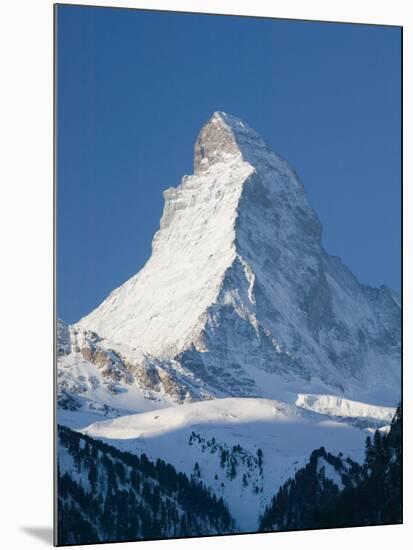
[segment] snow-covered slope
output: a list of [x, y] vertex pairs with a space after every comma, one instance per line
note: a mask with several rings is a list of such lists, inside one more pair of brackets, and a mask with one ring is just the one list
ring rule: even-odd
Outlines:
[[240, 119], [219, 112], [214, 114], [201, 131], [195, 147], [195, 170], [193, 175], [184, 177], [180, 186], [165, 191], [165, 206], [159, 230], [154, 238], [152, 255], [142, 270], [110, 295], [98, 308], [80, 321], [77, 330], [94, 332], [103, 339], [104, 345], [122, 355], [133, 368], [143, 369], [154, 359], [173, 372], [181, 370], [196, 382], [198, 388], [189, 399], [230, 396], [254, 396], [291, 399], [298, 393], [335, 393], [349, 398], [395, 406], [400, 394], [400, 307], [393, 293], [385, 287], [375, 289], [361, 285], [337, 257], [327, 255], [321, 244], [321, 225], [296, 174], [285, 161], [271, 151], [262, 139]]
[[272, 400], [251, 398], [227, 398], [187, 404], [95, 423], [82, 430], [87, 435], [101, 439], [122, 450], [138, 454], [144, 452], [150, 459], [161, 457], [182, 472], [200, 479], [227, 503], [231, 512], [243, 531], [257, 530], [260, 515], [280, 485], [306, 463], [312, 450], [326, 444], [329, 451], [337, 454], [341, 452], [357, 461], [362, 461], [366, 432], [332, 420], [328, 417]]
[[331, 416], [346, 418], [369, 418], [381, 421], [390, 425], [396, 411], [394, 407], [382, 407], [353, 401], [333, 395], [321, 395], [299, 394], [296, 401], [296, 405], [304, 409]]

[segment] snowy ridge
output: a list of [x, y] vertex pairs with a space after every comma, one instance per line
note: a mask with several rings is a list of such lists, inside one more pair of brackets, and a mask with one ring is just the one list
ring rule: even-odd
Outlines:
[[99, 422], [85, 429], [84, 433], [97, 436], [102, 432], [106, 438], [127, 439], [137, 438], [145, 435], [150, 437], [183, 428], [197, 426], [201, 424], [211, 424], [215, 426], [221, 424], [234, 424], [259, 421], [268, 421], [287, 422], [299, 416], [294, 410], [295, 408], [279, 402], [264, 399], [244, 398], [227, 398], [188, 404], [140, 414], [124, 416], [118, 419]]
[[383, 421], [390, 425], [396, 411], [396, 407], [384, 407], [358, 402], [332, 395], [321, 395], [299, 394], [295, 403], [299, 407], [322, 414], [336, 417], [351, 418], [370, 418]]

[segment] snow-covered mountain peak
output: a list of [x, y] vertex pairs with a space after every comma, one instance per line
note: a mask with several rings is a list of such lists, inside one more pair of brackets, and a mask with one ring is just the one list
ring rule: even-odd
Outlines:
[[[159, 230], [153, 240], [152, 255], [142, 270], [115, 291], [95, 310], [79, 322], [79, 331], [93, 331], [134, 367], [145, 369], [147, 357], [182, 371], [188, 380], [194, 376], [203, 395], [279, 397], [287, 387], [295, 393], [343, 393], [346, 397], [393, 405], [397, 402], [400, 385], [400, 308], [389, 293], [361, 285], [339, 258], [326, 254], [321, 244], [321, 225], [294, 170], [268, 147], [255, 131], [240, 119], [217, 111], [202, 129], [195, 147], [195, 174], [183, 177], [179, 186], [164, 191], [165, 204]], [[190, 395], [200, 395], [191, 389]]]
[[240, 152], [236, 142], [234, 134], [230, 126], [226, 123], [224, 118], [221, 113], [216, 112], [202, 128], [195, 144], [194, 169], [195, 174], [207, 171], [212, 165], [218, 162], [224, 162], [230, 158], [235, 157], [240, 157]]
[[216, 111], [201, 130], [195, 145], [194, 172], [198, 173], [206, 171], [214, 164], [218, 162], [224, 162], [237, 157], [247, 161], [254, 160], [254, 153], [264, 152], [268, 153], [269, 149], [262, 138], [245, 122], [241, 119], [220, 111]]

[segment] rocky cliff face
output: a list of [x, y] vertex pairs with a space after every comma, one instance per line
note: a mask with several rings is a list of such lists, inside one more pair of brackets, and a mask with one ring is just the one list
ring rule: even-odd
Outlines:
[[[180, 185], [165, 191], [165, 206], [159, 229], [154, 238], [151, 258], [140, 272], [115, 291], [94, 311], [70, 330], [99, 335], [100, 347], [114, 351], [140, 389], [178, 402], [224, 396], [259, 396], [281, 398], [301, 392], [334, 393], [357, 399], [395, 405], [400, 393], [400, 307], [394, 294], [387, 288], [374, 289], [361, 285], [337, 257], [327, 255], [321, 244], [321, 225], [295, 172], [243, 121], [219, 111], [214, 114], [201, 131], [195, 146], [194, 175], [184, 177]], [[79, 347], [85, 361], [98, 361], [95, 351], [87, 358]], [[67, 353], [67, 332], [63, 331], [62, 350]]]

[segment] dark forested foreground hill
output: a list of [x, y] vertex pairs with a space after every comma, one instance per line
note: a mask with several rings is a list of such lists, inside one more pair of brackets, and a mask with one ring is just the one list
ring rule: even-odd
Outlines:
[[234, 532], [235, 524], [225, 504], [201, 484], [176, 471], [173, 466], [160, 460], [150, 462], [145, 455], [137, 456], [117, 450], [113, 447], [64, 427], [58, 427], [59, 456], [58, 479], [58, 545], [66, 545], [118, 541], [124, 541], [218, 534]]
[[[237, 532], [237, 527], [222, 498], [217, 498], [205, 485], [180, 473], [171, 465], [159, 459], [154, 464], [144, 454], [136, 456], [64, 427], [58, 427], [59, 455], [58, 480], [58, 545], [64, 545], [210, 535]], [[365, 460], [362, 465], [340, 455], [335, 457], [322, 447], [311, 454], [309, 462], [282, 486], [262, 515], [259, 531], [271, 531], [358, 526], [401, 523], [402, 519], [401, 470], [401, 434], [402, 414], [399, 406], [389, 433], [376, 431], [372, 439], [367, 436]]]
[[367, 437], [364, 465], [359, 465], [349, 459], [327, 453], [323, 447], [313, 452], [307, 465], [301, 469], [281, 487], [262, 516], [260, 530], [267, 531], [278, 530], [313, 529], [402, 523], [402, 457], [401, 453], [402, 425], [402, 413], [399, 405], [388, 434], [376, 431], [373, 438]]

